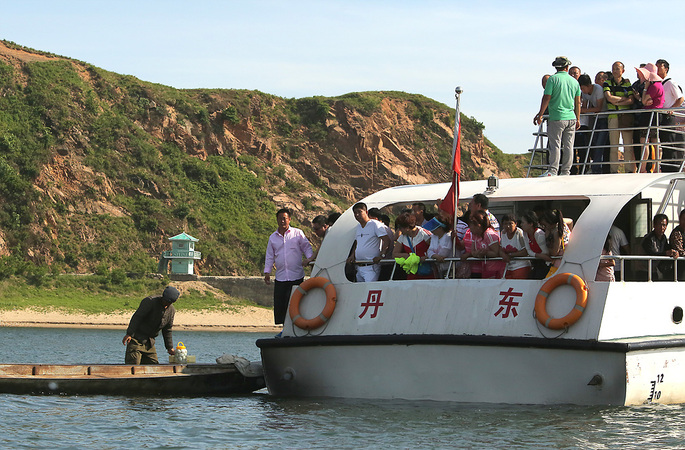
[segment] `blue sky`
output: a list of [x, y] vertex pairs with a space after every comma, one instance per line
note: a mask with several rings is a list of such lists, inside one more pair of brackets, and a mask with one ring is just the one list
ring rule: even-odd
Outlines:
[[625, 62], [627, 78], [634, 79], [637, 64], [663, 58], [670, 62], [672, 78], [685, 86], [685, 41], [682, 37], [685, 2], [663, 1], [656, 3], [625, 1], [616, 2], [448, 1], [321, 1], [144, 1], [23, 0], [4, 3], [0, 20], [0, 37], [18, 44], [82, 60], [104, 69], [179, 88], [228, 88], [255, 89], [282, 97], [335, 96], [357, 91], [394, 90], [421, 94], [454, 107], [454, 87], [463, 87], [461, 111], [484, 123], [486, 136], [506, 153], [523, 153], [534, 143], [532, 119], [539, 108], [541, 94], [540, 77], [552, 71], [551, 63], [556, 55], [564, 55], [593, 77], [598, 70], [608, 70], [615, 59]]

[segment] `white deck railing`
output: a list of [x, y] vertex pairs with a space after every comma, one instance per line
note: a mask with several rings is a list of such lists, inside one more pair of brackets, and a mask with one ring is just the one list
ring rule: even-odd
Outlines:
[[[681, 172], [685, 164], [685, 108], [669, 108], [648, 110], [642, 109], [581, 114], [581, 118], [587, 118], [591, 126], [588, 130], [577, 130], [575, 151], [578, 161], [574, 159], [573, 164], [578, 174], [609, 173], [608, 168], [612, 165], [621, 165], [632, 162], [638, 165], [638, 171], [644, 169], [647, 163], [655, 163], [658, 171]], [[610, 130], [604, 126], [609, 115], [630, 115], [636, 123], [639, 114], [647, 114], [645, 121], [649, 125], [641, 127], [637, 125], [629, 127], [611, 129], [615, 131], [645, 131], [647, 135], [644, 143], [634, 139], [631, 145], [618, 144], [620, 149], [628, 147], [633, 149], [635, 159], [612, 162], [608, 160], [609, 150], [611, 146], [608, 134]], [[535, 138], [534, 147], [529, 150], [531, 157], [526, 177], [535, 176], [548, 169], [547, 115], [537, 130], [534, 134]], [[655, 145], [657, 149], [655, 158], [642, 159], [650, 145]], [[593, 162], [592, 157], [594, 151], [602, 151], [607, 160]], [[671, 123], [667, 125], [663, 123], [667, 114], [670, 118]], [[588, 140], [588, 145], [577, 145], [584, 138]]]
[[[630, 281], [652, 281], [652, 271], [654, 262], [665, 261], [671, 262], [674, 266], [669, 272], [673, 269], [673, 281], [678, 281], [678, 264], [685, 264], [685, 257], [676, 258], [664, 256], [630, 255], [619, 255], [615, 256], [601, 255], [600, 258], [606, 260], [614, 260], [620, 269], [620, 273], [626, 274], [626, 261], [640, 261], [644, 263], [644, 267], [633, 272], [646, 272], [647, 280], [627, 280]], [[458, 263], [500, 261], [504, 260], [500, 257], [494, 257], [490, 258], [469, 258], [463, 262], [460, 258], [445, 258], [444, 262], [450, 262], [449, 267], [444, 278], [449, 279], [453, 279], [453, 264]], [[398, 265], [394, 259], [384, 259], [378, 263], [382, 265], [393, 265], [393, 269], [389, 281], [392, 281]], [[533, 257], [512, 257], [511, 261], [522, 260], [532, 261], [541, 259]], [[372, 264], [373, 260], [357, 260], [352, 264]], [[428, 258], [424, 262], [433, 263], [439, 263], [436, 259]], [[561, 256], [556, 256], [551, 259], [561, 259]], [[504, 278], [506, 274], [506, 267], [502, 277]], [[635, 278], [634, 276], [629, 278]]]

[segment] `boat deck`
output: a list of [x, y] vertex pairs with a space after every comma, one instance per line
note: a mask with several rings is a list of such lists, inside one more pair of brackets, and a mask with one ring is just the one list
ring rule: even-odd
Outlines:
[[[598, 113], [581, 113], [581, 120], [585, 120], [590, 126], [576, 131], [574, 148], [575, 152], [572, 174], [589, 174], [612, 173], [629, 169], [631, 164], [635, 164], [634, 169], [640, 172], [682, 172], [685, 167], [685, 108], [679, 107], [647, 110], [642, 109], [615, 111], [605, 111]], [[548, 115], [543, 120], [534, 134], [535, 140], [533, 148], [528, 150], [531, 154], [530, 162], [527, 166], [527, 177], [534, 177], [548, 170], [549, 147], [547, 129]], [[606, 124], [608, 116], [627, 116], [625, 122], [633, 125], [612, 129], [633, 138], [626, 142], [621, 139], [618, 147], [621, 152], [615, 161], [610, 160], [610, 148], [609, 129]]]

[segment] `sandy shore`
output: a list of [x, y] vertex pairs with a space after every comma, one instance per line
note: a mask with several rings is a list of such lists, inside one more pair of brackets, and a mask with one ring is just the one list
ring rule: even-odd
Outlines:
[[[192, 312], [177, 310], [175, 317], [174, 328], [182, 330], [250, 331], [279, 331], [280, 327], [273, 326], [273, 312], [268, 309], [246, 306], [244, 307], [235, 307], [228, 311]], [[0, 311], [0, 326], [9, 327], [48, 327], [125, 329], [129, 323], [132, 313], [91, 315], [81, 314], [69, 314], [58, 311], [50, 311], [46, 312], [28, 309], [12, 311]]]

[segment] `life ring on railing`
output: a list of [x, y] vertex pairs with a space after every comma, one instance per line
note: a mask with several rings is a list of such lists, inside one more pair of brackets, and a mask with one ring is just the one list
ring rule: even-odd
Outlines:
[[[542, 285], [536, 297], [535, 304], [535, 314], [540, 324], [550, 329], [558, 330], [567, 328], [576, 323], [582, 315], [587, 305], [588, 288], [582, 278], [577, 275], [569, 273], [565, 273], [555, 275]], [[547, 299], [553, 290], [564, 284], [572, 286], [576, 292], [576, 303], [572, 310], [565, 317], [554, 319], [547, 313], [546, 306]]]
[[[305, 330], [310, 330], [318, 328], [324, 325], [330, 318], [334, 312], [337, 300], [337, 294], [334, 285], [327, 279], [323, 277], [314, 277], [305, 281], [296, 288], [291, 297], [289, 307], [289, 315], [294, 325]], [[318, 316], [311, 319], [306, 319], [300, 315], [300, 302], [311, 288], [323, 288], [326, 294], [326, 302], [322, 311]]]

